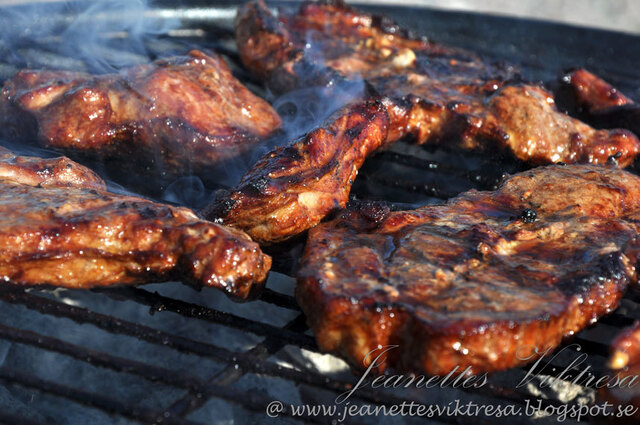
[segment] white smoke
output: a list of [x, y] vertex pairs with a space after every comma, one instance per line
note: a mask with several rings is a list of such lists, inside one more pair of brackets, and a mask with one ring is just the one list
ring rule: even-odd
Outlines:
[[[50, 2], [3, 7], [0, 16], [0, 53], [4, 55], [6, 61], [15, 63], [19, 66], [33, 64], [38, 65], [40, 58], [43, 66], [76, 69], [81, 68], [93, 72], [109, 72], [144, 61], [149, 57], [144, 42], [181, 25], [177, 18], [168, 19], [154, 12], [147, 0], [95, 0], [93, 1], [76, 1]], [[40, 51], [44, 50], [46, 58], [33, 57], [33, 46], [40, 47], [34, 56], [44, 55]]]

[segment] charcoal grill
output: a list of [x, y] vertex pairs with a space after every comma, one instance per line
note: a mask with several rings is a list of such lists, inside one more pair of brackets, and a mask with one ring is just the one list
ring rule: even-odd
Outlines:
[[[273, 253], [275, 264], [266, 288], [257, 301], [235, 305], [217, 292], [206, 288], [199, 292], [178, 283], [159, 284], [133, 288], [111, 288], [88, 291], [1, 288], [0, 293], [0, 382], [0, 424], [96, 423], [210, 424], [215, 423], [332, 423], [332, 418], [307, 416], [294, 418], [288, 409], [277, 420], [266, 417], [265, 408], [273, 399], [293, 404], [330, 403], [337, 395], [351, 389], [358, 380], [342, 362], [319, 351], [293, 296], [295, 268], [302, 244], [297, 243]], [[640, 98], [640, 36], [519, 19], [403, 7], [365, 6], [361, 8], [386, 15], [419, 34], [480, 52], [491, 58], [520, 64], [528, 78], [552, 82], [566, 67], [586, 66], [634, 97]], [[438, 202], [469, 188], [492, 189], [504, 172], [514, 172], [523, 168], [522, 164], [473, 155], [430, 151], [401, 143], [367, 161], [353, 189], [353, 196], [362, 199], [385, 199], [399, 208]], [[192, 46], [223, 53], [237, 76], [253, 90], [269, 96], [240, 66], [233, 40], [234, 2], [184, 1], [177, 7], [170, 2], [154, 2], [143, 19], [176, 23], [161, 34], [145, 40], [144, 54], [118, 51], [111, 42], [115, 39], [127, 41], [128, 33], [105, 34], [102, 53], [123, 58], [123, 66], [185, 51]], [[454, 400], [522, 405], [526, 399], [542, 398], [544, 407], [594, 400], [594, 391], [570, 384], [568, 380], [543, 393], [533, 388], [514, 388], [530, 367], [522, 367], [493, 375], [482, 390], [436, 389], [357, 390], [352, 402], [360, 404], [391, 405], [407, 401], [448, 404]], [[49, 28], [48, 37], [38, 38], [28, 34], [11, 46], [0, 44], [0, 81], [22, 67], [94, 70], [95, 64], [71, 53], [61, 54], [52, 35], [71, 21], [68, 9], [49, 3], [38, 6], [39, 25]], [[595, 373], [604, 373], [609, 340], [622, 328], [640, 318], [640, 296], [631, 291], [619, 309], [572, 338], [544, 374], [555, 376], [580, 353], [588, 353], [587, 363]], [[557, 423], [555, 418], [494, 418], [442, 417], [425, 420], [434, 423]], [[14, 20], [21, 7], [0, 9], [0, 23], [4, 32], [19, 31]], [[120, 20], [123, 15], [97, 12], [83, 16], [89, 25]], [[421, 418], [386, 418], [393, 423], [425, 423]], [[348, 418], [344, 423], [379, 423], [377, 418]]]

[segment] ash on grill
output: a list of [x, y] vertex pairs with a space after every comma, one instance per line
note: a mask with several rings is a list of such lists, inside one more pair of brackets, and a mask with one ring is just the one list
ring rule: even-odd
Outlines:
[[[333, 403], [337, 395], [352, 389], [358, 380], [340, 359], [319, 353], [292, 295], [301, 242], [274, 256], [276, 266], [259, 301], [237, 305], [211, 289], [196, 291], [178, 283], [150, 285], [138, 288], [106, 289], [92, 291], [3, 289], [0, 293], [0, 382], [0, 423], [52, 424], [57, 423], [125, 424], [132, 423], [220, 424], [330, 422], [322, 417], [291, 418], [291, 411], [284, 412], [285, 420], [268, 420], [264, 412], [269, 401], [280, 400], [287, 404]], [[218, 2], [214, 5], [186, 1], [177, 9], [171, 2], [156, 2], [153, 8], [136, 8], [128, 15], [120, 8], [90, 9], [69, 29], [69, 9], [39, 5], [37, 22], [48, 36], [43, 38], [23, 31], [26, 16], [34, 18], [33, 11], [18, 7], [0, 17], [0, 81], [24, 67], [105, 71], [187, 51], [192, 46], [223, 53], [237, 76], [254, 91], [269, 97], [240, 66], [233, 41], [234, 3]], [[476, 50], [495, 58], [521, 62], [531, 78], [551, 79], [565, 67], [587, 65], [630, 95], [638, 95], [637, 71], [640, 67], [640, 49], [637, 37], [520, 20], [419, 9], [382, 7], [374, 10], [441, 41]], [[367, 161], [352, 190], [355, 198], [388, 200], [400, 209], [437, 202], [470, 188], [491, 189], [505, 172], [521, 171], [522, 165], [479, 156], [430, 151], [401, 143]], [[357, 390], [349, 400], [356, 404], [392, 405], [407, 401], [447, 404], [456, 400], [496, 405], [523, 404], [525, 399], [543, 398], [543, 407], [594, 401], [595, 391], [560, 379], [544, 391], [534, 382], [516, 390], [515, 385], [526, 376], [529, 366], [492, 375], [481, 390], [444, 388], [424, 389]], [[640, 318], [639, 296], [630, 294], [618, 310], [574, 338], [539, 376], [554, 376], [584, 352], [589, 360], [571, 370], [574, 375], [589, 365], [595, 374], [604, 373], [608, 342], [625, 326]], [[325, 117], [326, 105], [310, 103], [314, 88], [278, 99], [270, 99], [284, 116], [287, 135], [298, 134]], [[197, 207], [217, 188], [205, 187], [196, 177], [185, 177], [169, 185], [160, 198]], [[76, 37], [82, 25], [97, 28], [93, 49], [59, 50], [59, 40]], [[249, 164], [276, 141], [270, 141], [261, 152], [218, 170], [221, 188], [233, 185]], [[532, 418], [472, 419], [480, 423], [529, 423]], [[431, 419], [436, 423], [466, 423], [465, 418], [445, 417]], [[396, 424], [425, 422], [416, 418], [388, 418]], [[352, 418], [346, 423], [379, 423], [378, 418]], [[11, 146], [22, 153], [51, 154], [31, 148]], [[535, 220], [534, 211], [523, 211], [522, 220]], [[107, 176], [128, 185], [125, 176]], [[551, 416], [534, 423], [557, 423]], [[95, 60], [94, 51], [108, 62]]]

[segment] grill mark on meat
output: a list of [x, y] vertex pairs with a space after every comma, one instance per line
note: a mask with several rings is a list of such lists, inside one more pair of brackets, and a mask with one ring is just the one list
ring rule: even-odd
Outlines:
[[241, 180], [235, 189], [223, 193], [202, 212], [205, 217], [246, 231], [255, 241], [265, 244], [286, 240], [316, 225], [326, 216], [346, 205], [352, 183], [365, 158], [381, 146], [387, 136], [389, 120], [385, 107], [379, 102], [371, 101], [346, 106], [328, 119], [325, 124], [296, 140], [290, 146], [278, 148], [264, 155]]
[[201, 220], [190, 210], [156, 203], [139, 198], [108, 193], [102, 180], [90, 170], [65, 158], [46, 159], [17, 156], [0, 147], [0, 278], [6, 285], [48, 285], [75, 288], [145, 283], [178, 279], [190, 283], [218, 288], [233, 298], [245, 299], [261, 288], [272, 262], [248, 236], [240, 231]]
[[[296, 295], [322, 350], [339, 355], [356, 368], [361, 368], [366, 354], [380, 346], [400, 345], [381, 368], [393, 367], [400, 371], [445, 375], [457, 365], [462, 372], [468, 365], [475, 374], [505, 369], [524, 363], [515, 356], [519, 349], [522, 358], [528, 346], [535, 346], [540, 352], [558, 345], [564, 337], [578, 331], [616, 307], [627, 285], [636, 281], [638, 218], [640, 207], [640, 178], [619, 169], [592, 166], [567, 165], [541, 167], [506, 178], [498, 190], [491, 192], [468, 191], [443, 205], [381, 214], [368, 205], [350, 207], [332, 221], [321, 224], [310, 230], [298, 276]], [[536, 209], [536, 221], [521, 220], [521, 213], [528, 208]]]
[[365, 83], [365, 95], [380, 99], [386, 104], [391, 121], [388, 144], [405, 137], [420, 144], [438, 145], [450, 149], [465, 149], [506, 153], [531, 164], [568, 163], [605, 163], [610, 156], [620, 152], [619, 165], [627, 166], [640, 151], [640, 141], [632, 134], [623, 130], [597, 130], [558, 111], [549, 92], [537, 85], [524, 82], [513, 67], [489, 63], [473, 53], [412, 37], [392, 24], [381, 24], [382, 19], [353, 9], [338, 1], [319, 3], [303, 3], [296, 14], [281, 12], [277, 17], [271, 14], [262, 0], [249, 2], [240, 10], [236, 22], [236, 38], [242, 62], [275, 92], [285, 92], [308, 86], [339, 86], [363, 79]]
[[0, 96], [0, 131], [12, 137], [37, 141], [44, 146], [81, 157], [115, 159], [138, 172], [147, 167], [173, 176], [194, 173], [206, 177], [210, 166], [248, 151], [280, 128], [280, 118], [267, 102], [253, 94], [234, 77], [222, 58], [193, 50], [186, 56], [160, 60], [125, 70], [118, 74], [95, 76], [76, 72], [54, 71], [22, 71], [5, 83]]

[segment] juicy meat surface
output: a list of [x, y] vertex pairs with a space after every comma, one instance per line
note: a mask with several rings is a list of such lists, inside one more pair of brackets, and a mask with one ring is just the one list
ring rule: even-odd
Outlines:
[[104, 182], [90, 170], [65, 158], [46, 159], [16, 156], [3, 149], [0, 153], [0, 279], [11, 285], [48, 285], [76, 288], [145, 283], [176, 279], [221, 289], [231, 296], [242, 299], [247, 298], [251, 292], [260, 288], [270, 268], [271, 258], [261, 252], [258, 246], [245, 233], [199, 219], [191, 210], [160, 204], [136, 197], [115, 194], [106, 191]]
[[616, 307], [628, 283], [636, 280], [637, 237], [640, 214], [640, 177], [618, 169], [583, 165], [541, 167], [508, 177], [496, 192], [467, 191], [443, 205], [429, 206], [409, 211], [391, 212], [377, 204], [350, 208], [333, 221], [323, 223], [310, 230], [298, 276], [296, 296], [322, 350], [340, 355], [356, 367], [362, 367], [366, 354], [380, 346], [399, 345], [389, 353], [385, 365], [401, 371], [446, 374], [458, 366], [458, 373], [469, 367], [475, 373], [503, 370], [525, 362], [524, 358], [535, 357], [534, 346], [540, 354]]
[[611, 345], [611, 353], [609, 361], [610, 368], [614, 370], [620, 370], [626, 368], [632, 368], [640, 372], [640, 323], [636, 322], [634, 325], [628, 328], [613, 341]]
[[634, 102], [607, 82], [590, 72], [584, 69], [578, 69], [568, 74], [564, 77], [564, 81], [573, 88], [575, 97], [579, 105], [591, 113], [614, 107], [621, 106], [633, 103]]
[[65, 157], [47, 159], [29, 156], [19, 156], [7, 149], [0, 146], [0, 180], [38, 187], [49, 187], [62, 186], [88, 189], [107, 190], [104, 182], [99, 176], [89, 169], [76, 163]]
[[314, 85], [335, 87], [344, 84], [363, 84], [363, 95], [383, 99], [391, 118], [389, 142], [406, 136], [418, 143], [436, 144], [451, 149], [464, 149], [508, 153], [523, 161], [534, 164], [564, 163], [603, 163], [616, 154], [620, 165], [629, 165], [640, 150], [640, 141], [626, 130], [597, 130], [560, 112], [556, 107], [552, 95], [541, 86], [522, 83], [512, 67], [490, 64], [473, 53], [408, 36], [404, 31], [383, 18], [357, 11], [338, 1], [323, 3], [304, 3], [296, 14], [282, 12], [277, 16], [272, 14], [262, 0], [249, 3], [239, 12], [236, 23], [236, 38], [243, 63], [275, 92], [284, 92]]
[[625, 128], [640, 136], [640, 106], [610, 84], [584, 69], [579, 69], [567, 74], [562, 81], [571, 89], [573, 100], [590, 123], [600, 128]]
[[640, 387], [638, 383], [640, 379], [640, 323], [636, 323], [622, 332], [611, 344], [611, 352], [609, 360], [609, 367], [611, 370], [611, 375], [617, 375], [621, 380], [625, 380], [623, 384], [615, 386], [602, 388], [599, 392], [599, 397], [615, 405], [625, 406], [632, 405], [637, 409], [634, 415], [625, 418], [613, 420], [604, 423], [627, 424], [637, 424], [640, 420]]
[[206, 173], [208, 166], [248, 150], [280, 127], [280, 118], [267, 102], [253, 94], [234, 77], [222, 58], [193, 50], [185, 56], [158, 60], [150, 64], [134, 67], [121, 73], [97, 76], [74, 72], [56, 71], [21, 71], [5, 83], [0, 96], [0, 131], [11, 137], [36, 139], [43, 145], [63, 152], [98, 158], [113, 158], [125, 163], [136, 162], [155, 165], [160, 171], [175, 175]]
[[351, 186], [365, 158], [385, 142], [388, 130], [389, 120], [385, 107], [380, 102], [369, 102], [350, 105], [338, 111], [323, 125], [294, 141], [288, 146], [278, 148], [262, 157], [241, 180], [237, 187], [223, 195], [203, 212], [206, 218], [245, 230], [256, 242], [265, 243], [279, 242], [296, 235], [316, 225], [331, 212], [344, 207], [348, 199]]

